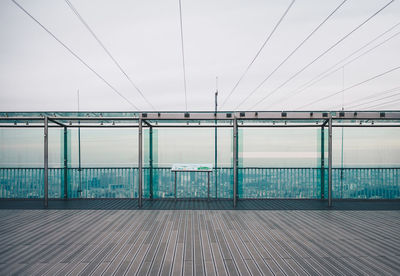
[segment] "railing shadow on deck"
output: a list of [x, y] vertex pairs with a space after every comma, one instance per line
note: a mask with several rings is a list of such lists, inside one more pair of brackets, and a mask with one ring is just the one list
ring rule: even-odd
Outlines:
[[286, 210], [290, 211], [301, 210], [361, 210], [365, 211], [374, 210], [400, 210], [400, 200], [334, 200], [333, 207], [329, 208], [326, 200], [292, 199], [248, 199], [238, 200], [237, 207], [234, 209], [232, 200], [227, 199], [209, 200], [201, 200], [197, 199], [193, 200], [182, 199], [178, 200], [165, 199], [153, 200], [144, 200], [142, 208], [138, 208], [138, 203], [136, 199], [92, 199], [50, 200], [47, 208], [44, 207], [43, 200], [35, 199], [0, 199], [0, 209], [43, 209], [54, 210], [58, 209], [65, 210], [239, 210], [244, 211], [271, 210]]

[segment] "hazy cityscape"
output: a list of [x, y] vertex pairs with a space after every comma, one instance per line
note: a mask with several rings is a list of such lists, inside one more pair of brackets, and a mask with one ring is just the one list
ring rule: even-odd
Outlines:
[[[301, 198], [316, 199], [321, 197], [321, 168], [240, 168], [239, 173], [239, 180], [238, 193], [240, 198]], [[137, 168], [93, 168], [91, 169], [68, 169], [68, 198], [138, 198], [137, 177]], [[400, 168], [359, 168], [355, 169], [333, 169], [333, 198], [374, 199], [392, 199], [400, 197]], [[20, 169], [0, 169], [0, 198], [43, 198], [43, 169]], [[177, 174], [177, 198], [208, 198], [207, 173], [193, 173], [183, 172]], [[174, 198], [174, 175], [169, 168], [153, 168], [153, 198]], [[233, 198], [233, 180], [232, 169], [223, 168], [218, 170], [217, 179], [218, 185], [216, 190], [214, 172], [210, 174], [210, 197], [215, 198], [217, 193], [217, 198]], [[64, 169], [49, 169], [49, 198], [62, 198], [64, 190]], [[144, 175], [144, 198], [150, 198], [150, 169], [146, 168]], [[327, 195], [327, 168], [325, 174], [325, 195]]]

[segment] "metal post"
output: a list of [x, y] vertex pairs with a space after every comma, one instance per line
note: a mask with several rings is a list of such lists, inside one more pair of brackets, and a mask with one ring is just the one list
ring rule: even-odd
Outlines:
[[142, 160], [143, 149], [142, 144], [143, 141], [142, 136], [142, 121], [141, 117], [138, 121], [139, 125], [138, 130], [139, 128], [138, 137], [139, 141], [138, 142], [138, 148], [139, 146], [138, 153], [138, 171], [139, 175], [138, 180], [138, 205], [140, 209], [142, 206], [142, 190], [143, 176], [142, 165], [143, 167]]
[[44, 205], [46, 209], [48, 206], [48, 118], [46, 115], [44, 118]]
[[208, 178], [208, 202], [210, 199], [210, 172], [209, 171], [207, 172]]
[[64, 127], [64, 199], [67, 199], [68, 197], [68, 167], [67, 169], [68, 161], [68, 148], [67, 141], [68, 143], [67, 132], [67, 127]]
[[[215, 126], [214, 133], [215, 131], [214, 144], [214, 169], [215, 173], [214, 174], [215, 192], [215, 197], [217, 200], [218, 194], [218, 180], [217, 176], [218, 170], [218, 133], [217, 120], [215, 120]], [[218, 90], [216, 90], [215, 95], [215, 117], [217, 116], [217, 112], [218, 102], [217, 103], [218, 95]]]
[[177, 171], [175, 171], [174, 174], [174, 188], [175, 202], [177, 199]]
[[329, 137], [328, 148], [328, 206], [331, 207], [332, 205], [332, 117], [330, 117], [329, 120]]
[[237, 202], [237, 194], [238, 174], [238, 133], [237, 118], [234, 118], [233, 125], [233, 175], [234, 179], [233, 188], [233, 205], [235, 209]]
[[324, 193], [325, 175], [325, 155], [324, 151], [325, 147], [324, 142], [325, 138], [324, 137], [324, 128], [322, 125], [321, 132], [321, 199], [324, 199]]
[[149, 131], [149, 169], [149, 173], [150, 181], [149, 179], [150, 194], [150, 198], [152, 201], [153, 197], [153, 128], [154, 127], [150, 126]]

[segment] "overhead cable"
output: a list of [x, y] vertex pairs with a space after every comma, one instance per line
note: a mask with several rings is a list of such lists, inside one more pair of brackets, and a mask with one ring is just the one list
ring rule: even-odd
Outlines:
[[83, 18], [78, 11], [69, 0], [65, 0], [65, 1], [69, 7], [78, 18], [81, 22], [91, 34], [106, 53], [111, 59], [121, 72], [128, 80], [130, 83], [146, 102], [150, 105], [153, 110], [155, 110], [155, 108], [151, 103], [144, 95], [143, 93], [138, 87], [132, 80], [126, 72], [113, 56], [110, 51], [106, 48], [104, 44], [94, 32], [92, 29]]
[[309, 106], [327, 99], [332, 97], [338, 94], [348, 90], [352, 89], [368, 82], [376, 79], [395, 71], [399, 69], [400, 69], [400, 66], [398, 66], [391, 69], [362, 81], [344, 89], [342, 89], [338, 91], [323, 97], [311, 102], [301, 106], [297, 109], [301, 109], [305, 107]]
[[359, 29], [376, 16], [391, 4], [395, 1], [391, 0], [391, 1], [387, 3], [381, 8], [380, 9], [370, 16], [360, 24], [336, 42], [306, 65], [301, 69], [294, 74], [288, 79], [280, 85], [254, 104], [250, 109], [254, 109], [254, 108], [276, 92], [300, 74], [317, 61], [337, 46]]
[[188, 110], [187, 99], [187, 90], [186, 71], [185, 59], [184, 44], [183, 23], [182, 14], [182, 9], [181, 0], [179, 0], [179, 7], [180, 23], [180, 27], [181, 45], [182, 60], [183, 74], [183, 83], [184, 87], [185, 103], [185, 108], [186, 112]]
[[344, 4], [347, 0], [345, 0], [339, 4], [319, 25], [294, 49], [270, 74], [256, 87], [247, 95], [245, 99], [240, 102], [236, 107], [235, 110], [237, 110], [242, 104], [246, 102], [248, 98], [249, 98], [262, 86], [270, 79], [272, 75], [294, 55], [311, 37], [329, 20]]
[[139, 110], [135, 105], [120, 92], [106, 80], [97, 72], [90, 66], [79, 56], [73, 51], [64, 43], [58, 38], [48, 29], [43, 25], [33, 16], [26, 10], [17, 2], [14, 0], [11, 1], [24, 12], [33, 20], [43, 29], [59, 43], [77, 59], [87, 68], [91, 71], [108, 86], [117, 94], [127, 102], [134, 108], [137, 110]]
[[260, 48], [247, 67], [228, 95], [223, 102], [221, 106], [221, 109], [223, 106], [235, 91], [239, 84], [248, 72], [251, 67], [271, 38], [281, 23], [288, 13], [291, 8], [295, 2], [295, 0], [292, 0], [291, 2], [278, 21], [263, 43]]
[[371, 99], [388, 94], [394, 92], [400, 91], [400, 86], [398, 86], [393, 88], [378, 92], [368, 96], [362, 98], [358, 98], [352, 101], [348, 102], [346, 102], [346, 106], [349, 108], [352, 108], [361, 105], [364, 105], [361, 103], [360, 105], [360, 102], [362, 102]]
[[400, 25], [400, 22], [399, 22], [364, 45], [349, 55], [342, 59], [320, 74], [314, 78], [293, 91], [283, 98], [278, 100], [280, 102], [286, 101], [288, 99], [301, 93], [305, 90], [313, 86], [320, 81], [326, 78], [336, 72], [342, 69], [342, 67], [346, 66], [352, 63], [391, 40], [399, 35], [400, 35], [400, 31], [392, 35], [376, 45], [359, 55], [343, 64], [339, 67], [332, 71], [330, 71], [339, 64], [353, 56], [360, 51], [365, 48], [384, 35], [399, 25]]

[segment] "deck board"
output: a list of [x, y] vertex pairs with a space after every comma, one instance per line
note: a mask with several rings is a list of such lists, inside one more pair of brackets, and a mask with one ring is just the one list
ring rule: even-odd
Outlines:
[[195, 203], [185, 202], [177, 203], [190, 209], [171, 208], [171, 202], [160, 202], [164, 209], [149, 209], [139, 210], [127, 201], [115, 201], [100, 209], [101, 202], [90, 203], [91, 209], [66, 208], [42, 209], [37, 208], [15, 209], [10, 208], [0, 209], [0, 275], [173, 275], [362, 275], [400, 275], [400, 214], [395, 202], [393, 210], [377, 208], [338, 208], [334, 210], [306, 208], [306, 202], [301, 202], [302, 208], [294, 210], [293, 206], [296, 202], [288, 203], [274, 202], [275, 209], [259, 209], [267, 203], [256, 201], [248, 204], [250, 209], [234, 210], [226, 208], [225, 203], [215, 203], [216, 208], [205, 209], [207, 202]]

